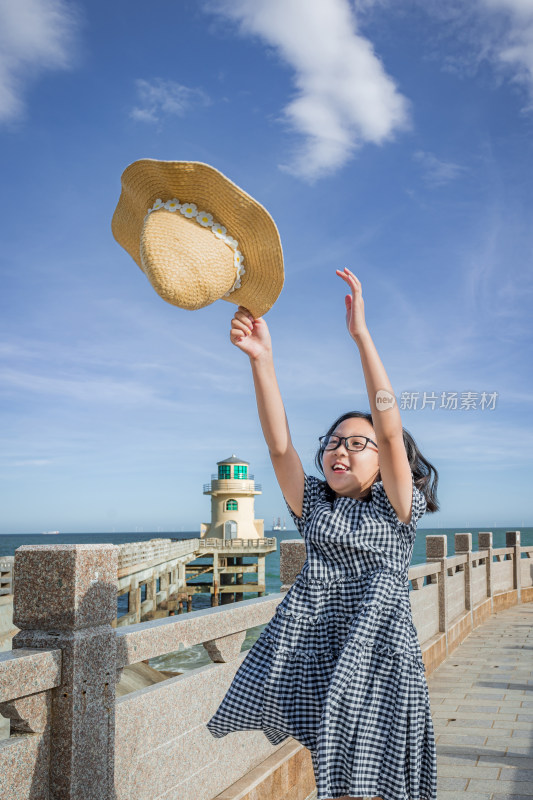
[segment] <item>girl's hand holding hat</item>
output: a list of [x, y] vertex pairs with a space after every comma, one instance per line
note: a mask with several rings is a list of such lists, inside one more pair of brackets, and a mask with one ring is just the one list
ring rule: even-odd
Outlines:
[[336, 273], [351, 287], [352, 295], [345, 295], [346, 313], [346, 323], [351, 336], [355, 339], [368, 331], [364, 314], [364, 303], [362, 295], [362, 287], [359, 279], [345, 266], [344, 271], [336, 270]]
[[264, 353], [271, 351], [271, 339], [267, 324], [262, 317], [256, 318], [243, 306], [239, 306], [232, 320], [231, 326], [230, 337], [231, 342], [253, 359], [257, 358]]

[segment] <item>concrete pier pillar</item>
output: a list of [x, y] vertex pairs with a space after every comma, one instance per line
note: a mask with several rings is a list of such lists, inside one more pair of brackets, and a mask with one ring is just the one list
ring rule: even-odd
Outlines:
[[213, 591], [211, 597], [211, 605], [215, 607], [219, 605], [219, 585], [220, 581], [219, 574], [219, 558], [218, 554], [215, 549], [213, 553]]
[[14, 577], [15, 584], [13, 622], [21, 630], [13, 637], [13, 648], [62, 649], [61, 685], [52, 690], [51, 742], [48, 796], [57, 800], [107, 800], [114, 796], [115, 684], [116, 678], [116, 633], [111, 624], [116, 615], [118, 546], [104, 544], [20, 546], [15, 552]]
[[136, 581], [132, 581], [128, 595], [128, 610], [129, 614], [135, 614], [135, 622], [140, 622], [141, 614], [140, 608], [141, 606], [141, 590]]
[[[259, 554], [258, 559], [258, 564], [257, 583], [266, 587], [266, 557]], [[263, 596], [265, 593], [265, 591], [258, 591], [258, 596]]]
[[[220, 575], [220, 586], [228, 587], [234, 584], [234, 572], [223, 572], [224, 568], [223, 566]], [[222, 605], [234, 602], [234, 592], [220, 592], [220, 600]], [[229, 556], [225, 560], [225, 565], [228, 567], [234, 566], [234, 558]]]
[[[243, 572], [235, 572], [235, 585], [241, 587], [244, 583], [244, 576]], [[244, 593], [242, 589], [240, 591], [236, 591], [234, 596], [236, 602], [241, 602], [244, 598]], [[243, 566], [243, 557], [238, 555], [235, 559], [235, 566]]]
[[152, 613], [155, 613], [157, 606], [157, 578], [154, 569], [151, 575], [147, 582], [147, 590], [146, 599], [152, 601], [152, 607], [151, 609]]
[[165, 603], [165, 607], [168, 608], [169, 593], [170, 581], [170, 572], [163, 572], [160, 576], [160, 592], [164, 593], [163, 601], [161, 602]]

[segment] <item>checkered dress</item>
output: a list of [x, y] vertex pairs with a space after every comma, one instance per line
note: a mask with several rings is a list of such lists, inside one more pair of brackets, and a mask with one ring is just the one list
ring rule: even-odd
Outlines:
[[411, 615], [408, 574], [418, 523], [428, 504], [413, 482], [413, 509], [410, 523], [400, 523], [380, 481], [372, 485], [368, 502], [340, 496], [332, 502], [326, 498], [326, 482], [306, 473], [302, 517], [297, 517], [287, 503], [287, 507], [306, 545], [307, 559], [275, 613], [245, 657], [219, 707], [206, 725], [215, 739], [237, 730], [261, 729], [274, 746], [291, 736], [310, 750], [317, 787], [317, 800], [346, 796], [381, 797], [385, 800], [436, 800], [437, 760], [429, 697], [420, 645]]

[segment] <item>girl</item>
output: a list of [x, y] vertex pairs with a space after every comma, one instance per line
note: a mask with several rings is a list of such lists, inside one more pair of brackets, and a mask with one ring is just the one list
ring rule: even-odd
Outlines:
[[273, 364], [271, 340], [264, 318], [255, 319], [240, 305], [232, 321], [230, 340], [250, 357], [260, 420], [275, 473], [292, 518], [305, 541], [307, 557], [304, 566], [237, 671], [229, 689], [207, 726], [214, 738], [236, 730], [261, 729], [273, 745], [291, 736], [309, 748], [317, 786], [317, 800], [380, 798], [384, 800], [436, 800], [436, 748], [421, 649], [411, 615], [408, 575], [418, 521], [426, 511], [436, 512], [438, 473], [419, 451], [412, 437], [403, 428], [393, 391], [365, 322], [361, 283], [349, 269], [335, 271], [352, 290], [345, 298], [347, 329], [359, 348], [371, 413], [349, 412], [339, 417], [321, 438], [315, 461], [325, 481], [305, 473], [291, 438]]

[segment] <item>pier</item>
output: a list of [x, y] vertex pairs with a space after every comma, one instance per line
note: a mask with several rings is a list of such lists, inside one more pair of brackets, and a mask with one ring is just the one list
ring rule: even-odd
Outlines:
[[[262, 596], [266, 590], [265, 573], [265, 557], [277, 549], [277, 539], [273, 537], [249, 539], [222, 539], [213, 537], [180, 540], [160, 539], [121, 545], [118, 557], [118, 594], [128, 594], [128, 613], [119, 617], [116, 622], [117, 626], [133, 624], [160, 610], [170, 613], [176, 612], [181, 613], [183, 602], [187, 602], [187, 611], [192, 611], [192, 595], [196, 593], [210, 593], [212, 606], [242, 600], [246, 591]], [[200, 558], [211, 558], [211, 564], [195, 565], [193, 562]], [[211, 582], [193, 580], [201, 575], [213, 577]], [[244, 581], [244, 574], [256, 575], [256, 581]], [[257, 563], [243, 564], [243, 558], [257, 558]], [[141, 601], [142, 586], [146, 586], [146, 599]]]
[[[299, 538], [280, 542], [281, 592], [122, 627], [115, 627], [119, 548], [112, 545], [23, 546], [16, 550], [13, 581], [14, 623], [20, 630], [13, 639], [13, 650], [0, 653], [0, 713], [10, 720], [10, 737], [0, 741], [0, 796], [5, 800], [105, 800], [151, 800], [178, 797], [182, 800], [310, 800], [316, 792], [309, 752], [293, 739], [273, 747], [261, 731], [236, 732], [216, 741], [205, 728], [246, 653], [241, 650], [248, 629], [268, 622], [305, 562], [305, 544]], [[411, 607], [426, 667], [438, 750], [439, 800], [450, 800], [460, 792], [471, 800], [532, 796], [531, 632], [533, 589], [533, 546], [521, 547], [519, 531], [508, 531], [505, 547], [494, 548], [490, 531], [477, 534], [477, 550], [472, 550], [472, 534], [455, 534], [455, 555], [448, 557], [446, 536], [426, 536], [426, 561], [409, 569]], [[114, 689], [124, 667], [202, 642], [213, 663], [117, 698]]]
[[[118, 545], [117, 596], [128, 594], [128, 611], [111, 622], [112, 626], [122, 626], [183, 612], [184, 603], [188, 612], [192, 611], [192, 595], [209, 593], [211, 606], [244, 600], [244, 592], [261, 596], [266, 592], [265, 562], [266, 556], [277, 549], [277, 539], [272, 537], [249, 539], [196, 538], [177, 540], [160, 538]], [[0, 642], [11, 626], [8, 616], [12, 616], [12, 607], [8, 608], [12, 595], [14, 557], [4, 557], [0, 562], [0, 598], [4, 596], [4, 603], [0, 602]], [[244, 574], [254, 574], [256, 581], [244, 581]], [[195, 581], [198, 576], [211, 576], [211, 581]], [[199, 558], [212, 560], [207, 564], [194, 564]], [[243, 558], [257, 559], [256, 563], [243, 563]], [[147, 598], [142, 600], [143, 588]]]

